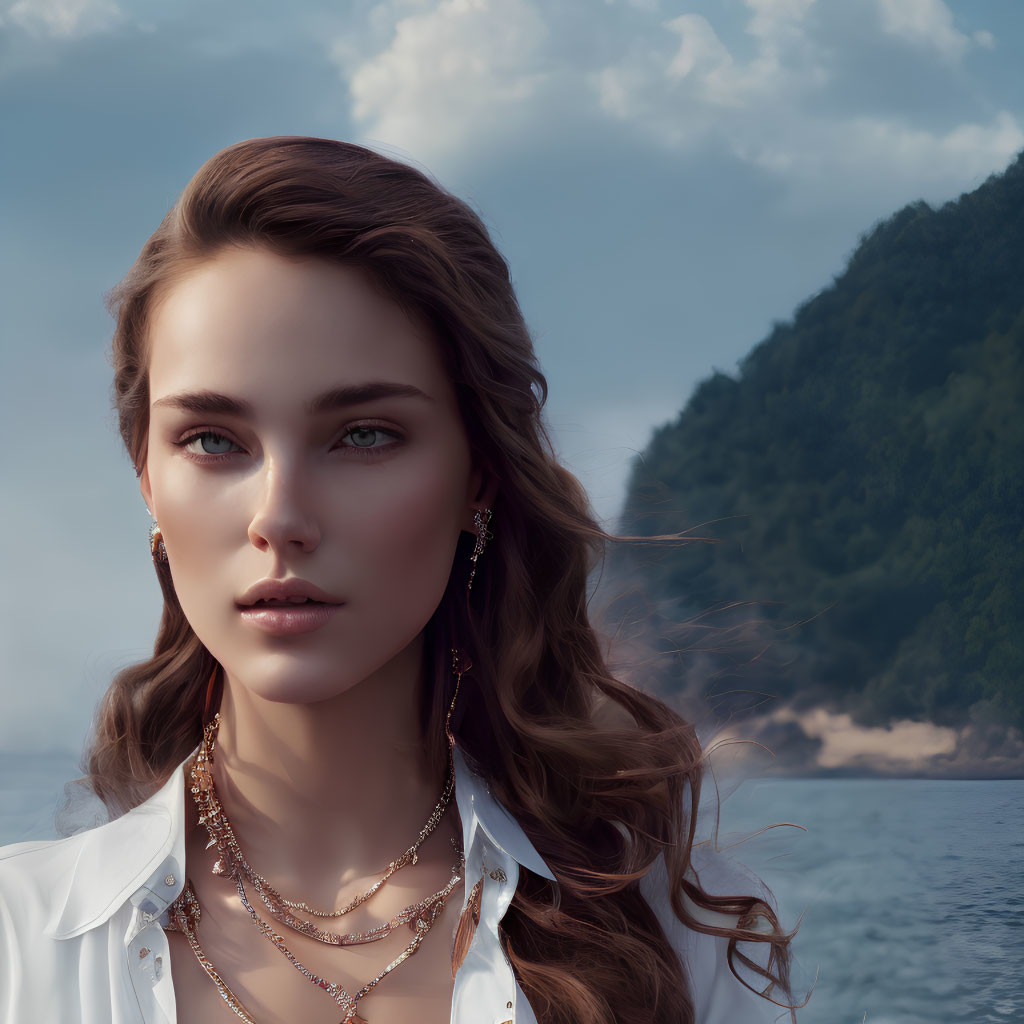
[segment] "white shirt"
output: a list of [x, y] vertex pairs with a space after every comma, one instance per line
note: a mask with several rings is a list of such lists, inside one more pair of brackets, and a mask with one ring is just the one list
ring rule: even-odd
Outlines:
[[[16, 843], [0, 848], [0, 1024], [178, 1024], [166, 933], [167, 908], [183, 889], [185, 875], [185, 760], [155, 795], [115, 820], [61, 839]], [[499, 943], [498, 926], [516, 891], [520, 865], [554, 882], [554, 876], [513, 816], [493, 797], [485, 780], [471, 770], [457, 745], [455, 749], [456, 800], [462, 824], [466, 863], [463, 906], [476, 879], [483, 879], [480, 921], [454, 983], [451, 1024], [536, 1024], [536, 1018]], [[726, 962], [727, 940], [688, 929], [675, 916], [669, 904], [663, 854], [641, 881], [641, 890], [687, 969], [695, 1002], [697, 1024], [770, 1024], [785, 1012], [749, 990], [734, 978]], [[746, 943], [743, 951], [765, 965], [764, 943]], [[735, 919], [713, 914], [687, 903], [693, 915], [735, 924]]]

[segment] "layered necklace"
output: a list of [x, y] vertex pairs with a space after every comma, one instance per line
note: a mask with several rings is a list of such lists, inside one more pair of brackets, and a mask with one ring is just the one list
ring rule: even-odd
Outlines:
[[[455, 785], [453, 756], [449, 745], [449, 775], [440, 799], [414, 844], [390, 864], [386, 872], [371, 888], [344, 907], [329, 911], [316, 909], [301, 901], [285, 899], [266, 879], [248, 864], [216, 793], [212, 768], [220, 717], [219, 711], [205, 728], [202, 744], [189, 765], [191, 791], [209, 838], [206, 849], [217, 848], [217, 858], [212, 868], [213, 874], [234, 880], [240, 901], [256, 926], [303, 976], [331, 996], [344, 1014], [338, 1024], [368, 1024], [368, 1020], [357, 1012], [357, 1002], [415, 951], [445, 907], [450, 895], [463, 876], [464, 854], [455, 838], [451, 838], [455, 856], [451, 879], [442, 889], [398, 912], [391, 920], [364, 932], [332, 933], [296, 915], [297, 910], [321, 919], [340, 918], [365, 902], [398, 870], [409, 863], [417, 864], [419, 848], [441, 820], [449, 804]], [[302, 965], [285, 944], [283, 937], [255, 911], [246, 893], [245, 882], [253, 888], [276, 921], [319, 942], [339, 946], [354, 945], [381, 940], [404, 923], [415, 933], [409, 945], [372, 980], [352, 995], [339, 983], [328, 981]], [[246, 1024], [257, 1024], [212, 965], [196, 938], [201, 910], [192, 882], [188, 878], [181, 894], [168, 908], [169, 929], [183, 932], [205, 973], [213, 980], [226, 1003]]]

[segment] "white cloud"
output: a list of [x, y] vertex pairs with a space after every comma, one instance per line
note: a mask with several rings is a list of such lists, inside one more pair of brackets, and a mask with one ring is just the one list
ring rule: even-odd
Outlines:
[[[354, 118], [368, 135], [407, 149], [427, 161], [439, 160], [444, 153], [465, 147], [479, 149], [483, 138], [508, 133], [528, 121], [531, 101], [537, 97], [547, 77], [541, 52], [548, 30], [537, 8], [527, 0], [443, 0], [435, 6], [397, 17], [389, 44], [376, 55], [359, 60], [346, 43], [334, 48], [333, 57], [350, 68], [349, 86]], [[377, 18], [384, 19], [395, 9], [381, 7]]]
[[3, 20], [11, 22], [34, 36], [45, 36], [67, 39], [103, 32], [113, 27], [122, 20], [123, 15], [118, 5], [111, 0], [19, 0], [7, 9]]
[[[759, 40], [759, 53], [748, 65], [736, 62], [705, 16], [686, 14], [658, 23], [656, 2], [630, 0], [637, 31], [621, 35], [621, 58], [610, 63], [577, 44], [584, 32], [577, 9], [564, 5], [542, 5], [533, 0], [392, 0], [377, 5], [370, 14], [367, 40], [349, 34], [331, 41], [330, 54], [349, 84], [352, 116], [366, 136], [405, 149], [432, 165], [459, 151], [480, 150], [488, 140], [513, 137], [549, 116], [553, 105], [577, 104], [577, 113], [587, 116], [601, 112], [622, 119], [656, 122], [677, 143], [702, 138], [716, 106], [741, 106], [770, 87], [776, 96], [787, 95], [791, 78], [821, 81], [821, 69], [807, 67], [799, 25], [816, 0], [745, 0], [752, 13], [748, 31]], [[664, 125], [657, 116], [667, 93], [683, 101], [692, 98], [691, 115], [680, 124]], [[565, 84], [582, 82], [585, 90], [566, 96]], [[552, 38], [553, 25], [561, 35]]]
[[[597, 72], [592, 78], [602, 110], [613, 116], [646, 119], [656, 125], [656, 130], [678, 143], [702, 140], [702, 130], [720, 121], [719, 107], [745, 111], [769, 98], [775, 101], [820, 84], [826, 79], [821, 56], [809, 46], [800, 24], [815, 0], [747, 0], [754, 13], [745, 29], [756, 41], [756, 55], [746, 63], [735, 59], [707, 18], [697, 14], [682, 14], [662, 24], [663, 40], [653, 39], [646, 48], [637, 47], [619, 61]], [[665, 36], [680, 38], [675, 51], [667, 58], [660, 53]]]
[[[621, 59], [589, 75], [600, 110], [611, 117], [631, 122], [661, 145], [692, 150], [735, 134], [740, 138], [778, 121], [794, 99], [826, 81], [826, 72], [819, 56], [806, 45], [799, 23], [809, 6], [804, 0], [770, 7], [769, 0], [748, 0], [757, 5], [747, 31], [756, 37], [756, 54], [747, 62], [736, 60], [708, 20], [701, 15], [687, 14], [665, 21], [643, 47], [637, 45]], [[674, 51], [666, 53], [665, 43], [678, 37]]]
[[745, 0], [746, 6], [754, 13], [747, 26], [747, 30], [751, 35], [771, 39], [784, 35], [801, 37], [799, 26], [817, 0]]
[[[683, 15], [664, 23], [664, 28], [680, 39], [675, 54], [666, 55], [652, 42], [645, 46], [637, 46], [620, 60], [587, 76], [600, 110], [615, 119], [639, 125], [660, 135], [662, 143], [674, 147], [694, 145], [705, 139], [716, 118], [715, 107], [737, 105], [739, 83], [735, 73], [733, 59], [707, 20], [699, 15]], [[671, 96], [672, 117], [664, 117], [667, 96]]]
[[[878, 0], [881, 23], [883, 31], [913, 44], [930, 48], [952, 61], [959, 61], [970, 47], [972, 39], [955, 28], [952, 13], [942, 0]], [[994, 40], [989, 32], [975, 32], [974, 41], [979, 45], [990, 48]]]
[[802, 19], [813, 5], [816, 0], [745, 0], [746, 6], [756, 13], [760, 17], [775, 19], [789, 19], [798, 20]]
[[[648, 12], [652, 12], [657, 11], [660, 5], [660, 0], [625, 0], [626, 5], [632, 8]], [[605, 0], [606, 6], [613, 6], [617, 0]]]
[[691, 75], [706, 78], [722, 70], [731, 68], [733, 64], [732, 58], [708, 21], [703, 16], [690, 14], [677, 17], [666, 22], [664, 26], [680, 36], [679, 49], [666, 68], [666, 74], [671, 79], [681, 79]]
[[901, 118], [853, 117], [845, 121], [799, 119], [762, 133], [748, 132], [745, 137], [735, 136], [734, 151], [748, 162], [787, 179], [804, 208], [832, 199], [839, 180], [848, 194], [875, 195], [889, 205], [906, 201], [908, 188], [919, 197], [934, 200], [979, 182], [990, 173], [1005, 166], [1024, 146], [1024, 131], [1019, 120], [1009, 111], [1001, 111], [987, 123], [964, 122], [941, 133], [919, 128]]
[[859, 153], [861, 162], [865, 167], [886, 153], [888, 166], [924, 182], [944, 178], [951, 166], [969, 177], [974, 178], [1004, 164], [1024, 146], [1024, 131], [1016, 117], [1008, 111], [1000, 111], [989, 124], [963, 123], [944, 133], [933, 133], [896, 122], [874, 119], [858, 119], [850, 125], [852, 136], [849, 152], [851, 160]]
[[[646, 48], [635, 47], [631, 53], [592, 74], [591, 80], [600, 108], [609, 116], [629, 120], [668, 146], [693, 148], [738, 132], [741, 138], [760, 122], [776, 122], [793, 100], [827, 81], [824, 54], [809, 45], [802, 23], [814, 0], [746, 0], [752, 14], [745, 30], [755, 41], [755, 53], [747, 63], [736, 59], [704, 16], [688, 13], [664, 22]], [[678, 36], [676, 50], [668, 56], [663, 53], [665, 40]]]
[[[678, 49], [667, 56], [653, 41], [590, 76], [599, 108], [610, 117], [630, 123], [660, 146], [693, 152], [715, 146], [800, 188], [802, 203], [813, 204], [817, 198], [834, 197], [838, 184], [862, 194], [875, 189], [882, 204], [906, 201], [905, 189], [934, 185], [938, 193], [954, 190], [1003, 167], [1024, 144], [1024, 132], [1015, 114], [1001, 110], [988, 123], [967, 121], [938, 130], [920, 128], [911, 118], [852, 113], [840, 118], [820, 111], [822, 91], [832, 84], [828, 58], [831, 43], [811, 33], [807, 22], [814, 0], [745, 0], [752, 13], [745, 30], [754, 43], [754, 53], [746, 62], [736, 58], [707, 19], [690, 13], [661, 23], [662, 38], [679, 37]], [[960, 52], [970, 41], [953, 28], [951, 16], [940, 0], [892, 0], [893, 12], [885, 30], [927, 41], [945, 57]], [[988, 33], [977, 33], [976, 45], [995, 44]]]
[[[538, 0], [386, 0], [373, 9], [365, 34], [334, 41], [332, 55], [349, 84], [352, 116], [368, 143], [399, 147], [441, 174], [469, 153], [484, 153], [534, 134], [546, 124], [605, 118], [649, 139], [654, 146], [685, 153], [722, 152], [785, 181], [792, 199], [811, 208], [842, 190], [869, 200], [872, 209], [905, 202], [930, 184], [938, 195], [964, 188], [1003, 166], [1024, 143], [1020, 121], [1011, 110], [922, 127], [918, 109], [901, 110], [901, 90], [893, 89], [890, 108], [862, 107], [849, 100], [863, 83], [842, 75], [875, 73], [871, 60], [837, 62], [835, 55], [848, 45], [848, 22], [836, 21], [835, 9], [811, 0], [745, 0], [745, 54], [724, 20], [690, 12], [666, 19], [645, 3], [619, 3], [614, 32], [593, 26], [602, 8], [590, 8], [585, 26], [578, 7], [555, 0], [542, 6]], [[894, 36], [916, 45], [942, 76], [970, 47], [993, 47], [996, 41], [984, 29], [965, 36], [942, 0], [855, 0], [860, 31], [855, 45], [863, 51]], [[878, 73], [896, 75], [903, 69], [880, 65]], [[890, 46], [882, 59], [897, 60]], [[950, 79], [951, 95], [963, 85]]]

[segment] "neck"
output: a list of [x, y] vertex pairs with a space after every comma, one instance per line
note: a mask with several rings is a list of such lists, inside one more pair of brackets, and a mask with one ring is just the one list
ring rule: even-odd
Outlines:
[[[441, 796], [447, 778], [430, 775], [417, 716], [417, 685], [420, 681], [420, 646], [411, 649], [348, 691], [316, 704], [288, 704], [265, 701], [227, 677], [214, 756], [214, 778], [218, 796], [249, 864], [281, 888], [309, 893], [322, 884], [327, 893], [354, 880], [379, 875], [415, 842]], [[442, 821], [427, 842], [447, 833]]]

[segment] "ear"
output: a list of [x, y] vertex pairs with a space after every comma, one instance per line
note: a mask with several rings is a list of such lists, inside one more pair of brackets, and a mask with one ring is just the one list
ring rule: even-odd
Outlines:
[[477, 468], [472, 472], [469, 489], [471, 506], [467, 509], [463, 529], [472, 534], [476, 534], [476, 527], [473, 517], [474, 510], [494, 507], [499, 488], [498, 480], [494, 474], [481, 468]]

